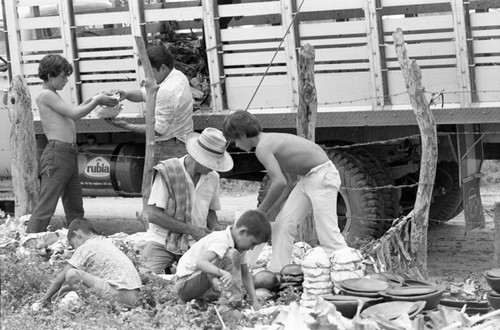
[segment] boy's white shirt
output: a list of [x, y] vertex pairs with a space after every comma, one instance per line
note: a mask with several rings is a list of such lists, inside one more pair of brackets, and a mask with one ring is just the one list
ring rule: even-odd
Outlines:
[[[225, 230], [212, 232], [195, 243], [181, 258], [178, 264], [176, 274], [178, 277], [182, 277], [190, 275], [198, 270], [196, 266], [196, 261], [207, 251], [211, 251], [215, 253], [218, 258], [222, 259], [229, 248], [234, 248], [235, 244], [231, 234], [231, 228], [229, 225]], [[241, 257], [241, 264], [246, 264], [246, 253], [240, 253]]]

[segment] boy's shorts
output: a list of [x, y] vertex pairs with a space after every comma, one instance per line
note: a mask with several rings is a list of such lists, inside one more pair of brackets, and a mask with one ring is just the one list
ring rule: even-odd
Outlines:
[[189, 275], [181, 277], [176, 276], [173, 278], [174, 288], [180, 299], [185, 302], [189, 301], [192, 299], [202, 296], [211, 286], [210, 280], [206, 273], [204, 273], [200, 270], [198, 270], [193, 273]]
[[[94, 288], [100, 292], [103, 296], [107, 296], [120, 303], [128, 307], [133, 307], [137, 306], [140, 300], [140, 290], [138, 289], [128, 290], [130, 289], [118, 289], [114, 286], [110, 284], [105, 280], [94, 275]], [[80, 270], [76, 270], [81, 277], [85, 272]], [[85, 273], [88, 275], [90, 273]]]

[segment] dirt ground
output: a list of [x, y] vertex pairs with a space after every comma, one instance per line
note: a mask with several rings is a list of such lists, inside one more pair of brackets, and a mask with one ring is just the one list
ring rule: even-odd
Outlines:
[[485, 217], [486, 224], [484, 229], [478, 229], [466, 232], [463, 212], [455, 218], [441, 225], [431, 229], [428, 233], [428, 264], [429, 276], [444, 279], [452, 276], [458, 280], [467, 278], [481, 273], [485, 270], [500, 267], [500, 265], [495, 265], [494, 258], [494, 203], [500, 203], [500, 185], [494, 185], [487, 187], [481, 187], [481, 196]]
[[[477, 229], [466, 233], [463, 213], [444, 224], [431, 228], [428, 233], [428, 270], [430, 278], [436, 281], [462, 281], [468, 278], [477, 278], [485, 270], [500, 266], [494, 264], [494, 222], [493, 224], [495, 202], [500, 202], [500, 184], [482, 188], [481, 196], [485, 213], [486, 225], [484, 229]], [[97, 220], [98, 227], [106, 234], [112, 234], [116, 232], [125, 232], [130, 234], [144, 229], [142, 225], [137, 219], [136, 213], [142, 209], [142, 202], [141, 198], [101, 197], [99, 198], [84, 198], [84, 205], [86, 212], [86, 217]], [[221, 202], [222, 210], [218, 212], [219, 219], [229, 223], [235, 220], [235, 215], [246, 210], [256, 207], [257, 193], [253, 192], [248, 193], [242, 192], [235, 193], [230, 191], [224, 191], [221, 195]], [[61, 219], [64, 213], [60, 204], [56, 211], [56, 219]]]

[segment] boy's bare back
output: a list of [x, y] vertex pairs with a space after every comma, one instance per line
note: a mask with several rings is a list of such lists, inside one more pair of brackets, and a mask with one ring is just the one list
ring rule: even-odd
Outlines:
[[69, 143], [76, 143], [76, 129], [74, 120], [55, 110], [61, 107], [68, 107], [57, 93], [48, 89], [43, 89], [37, 97], [36, 102], [39, 108], [42, 125], [46, 136], [48, 140], [56, 140]]
[[258, 143], [256, 147], [256, 155], [261, 161], [262, 157], [267, 158], [272, 154], [279, 164], [282, 171], [294, 175], [305, 175], [313, 168], [319, 165], [326, 163], [329, 159], [325, 151], [318, 144], [292, 134], [282, 133], [260, 133]]

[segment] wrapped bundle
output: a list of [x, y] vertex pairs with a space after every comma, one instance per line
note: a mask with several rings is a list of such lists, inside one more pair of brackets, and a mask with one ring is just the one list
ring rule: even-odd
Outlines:
[[304, 242], [296, 242], [293, 246], [291, 261], [290, 260], [291, 264], [298, 264], [300, 265], [304, 256], [306, 252], [312, 248], [308, 243]]
[[301, 296], [301, 306], [306, 307], [312, 307], [316, 301], [316, 297], [319, 296], [331, 293], [333, 288], [333, 284], [330, 277], [331, 265], [330, 258], [323, 248], [319, 247], [312, 248], [306, 252], [302, 261], [302, 269], [304, 274], [303, 293]]
[[335, 285], [346, 279], [353, 278], [360, 278], [365, 276], [365, 265], [363, 262], [363, 257], [360, 251], [349, 247], [347, 247], [336, 251], [332, 253], [330, 257], [331, 265], [331, 272], [330, 274], [331, 280]]

